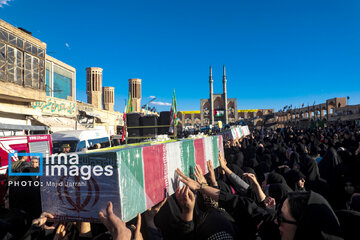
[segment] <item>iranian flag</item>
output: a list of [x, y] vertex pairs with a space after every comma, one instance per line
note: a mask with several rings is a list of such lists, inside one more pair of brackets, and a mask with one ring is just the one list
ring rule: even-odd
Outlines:
[[174, 128], [177, 126], [178, 122], [177, 113], [177, 109], [175, 93], [175, 88], [173, 92], [172, 104], [170, 112], [170, 126], [169, 131], [172, 135], [174, 132]]
[[216, 117], [220, 117], [224, 116], [224, 110], [215, 110], [215, 115]]

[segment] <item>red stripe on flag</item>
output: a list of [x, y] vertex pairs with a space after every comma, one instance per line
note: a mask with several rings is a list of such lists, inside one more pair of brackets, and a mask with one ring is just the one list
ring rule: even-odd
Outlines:
[[206, 172], [205, 159], [206, 161], [205, 157], [204, 146], [204, 142], [202, 138], [198, 139], [196, 139], [194, 140], [195, 154], [195, 161], [197, 165], [199, 165], [204, 173]]
[[219, 153], [220, 151], [222, 155], [225, 156], [224, 154], [223, 143], [223, 139], [222, 135], [218, 135], [219, 147]]
[[166, 161], [166, 153], [164, 147], [166, 145], [158, 145], [145, 147], [143, 149], [144, 178], [145, 182], [145, 187], [144, 191], [147, 196], [146, 207], [149, 208], [156, 204], [164, 199], [165, 195], [166, 187], [167, 176], [165, 176], [165, 171], [164, 171], [166, 164], [163, 162]]
[[245, 132], [242, 127], [240, 129], [244, 137], [245, 136], [246, 136]]

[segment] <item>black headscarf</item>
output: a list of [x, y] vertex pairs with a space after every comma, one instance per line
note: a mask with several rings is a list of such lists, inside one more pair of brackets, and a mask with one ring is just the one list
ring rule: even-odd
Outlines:
[[268, 173], [267, 180], [267, 184], [271, 184], [278, 183], [287, 185], [287, 183], [283, 176], [277, 173], [270, 173], [269, 175]]
[[270, 184], [268, 192], [269, 196], [275, 199], [276, 204], [280, 204], [281, 203], [286, 199], [287, 195], [287, 193], [292, 192], [292, 189], [286, 185], [278, 183], [274, 183], [276, 184]]
[[295, 166], [299, 166], [300, 162], [300, 155], [296, 152], [292, 152], [290, 156], [290, 159], [289, 164], [290, 168], [293, 168]]
[[319, 170], [318, 166], [315, 160], [310, 158], [303, 158], [300, 164], [300, 170], [305, 176], [307, 181], [309, 182], [317, 180], [320, 177]]
[[285, 177], [286, 180], [289, 187], [294, 191], [300, 191], [304, 190], [299, 185], [299, 180], [304, 179], [306, 179], [305, 175], [300, 172], [301, 171], [295, 170], [291, 170], [287, 172], [286, 172], [284, 177]]
[[340, 224], [334, 212], [327, 201], [319, 194], [311, 191], [309, 199], [300, 219], [298, 222], [294, 240], [321, 240], [323, 239], [330, 240], [334, 239], [335, 240], [343, 239]]
[[336, 151], [333, 147], [330, 147], [324, 157], [320, 162], [318, 165], [319, 167], [320, 176], [329, 182], [336, 181], [340, 170], [340, 165], [342, 162]]

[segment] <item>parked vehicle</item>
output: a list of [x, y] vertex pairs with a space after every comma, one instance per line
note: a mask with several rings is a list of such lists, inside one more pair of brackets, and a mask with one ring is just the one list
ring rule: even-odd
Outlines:
[[90, 150], [98, 148], [105, 148], [111, 146], [110, 137], [106, 131], [102, 130], [75, 130], [71, 131], [62, 131], [53, 133], [51, 136], [52, 139], [53, 153], [62, 153], [62, 147], [65, 143], [70, 145], [70, 152], [79, 152], [87, 150]]
[[[50, 156], [52, 153], [52, 144], [50, 135], [30, 135], [28, 136], [18, 136], [0, 137], [0, 164], [1, 162], [0, 169], [0, 203], [2, 203], [5, 194], [6, 174], [8, 168], [9, 162], [9, 154], [18, 152], [24, 150], [28, 153], [42, 153], [44, 159], [48, 153]], [[15, 154], [11, 159], [12, 162], [19, 160]]]

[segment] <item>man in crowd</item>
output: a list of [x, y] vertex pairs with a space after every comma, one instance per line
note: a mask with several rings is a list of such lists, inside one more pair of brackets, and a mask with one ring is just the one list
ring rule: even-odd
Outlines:
[[63, 144], [62, 147], [62, 153], [69, 153], [70, 151], [70, 145], [68, 144]]

